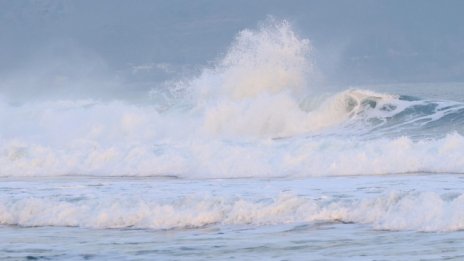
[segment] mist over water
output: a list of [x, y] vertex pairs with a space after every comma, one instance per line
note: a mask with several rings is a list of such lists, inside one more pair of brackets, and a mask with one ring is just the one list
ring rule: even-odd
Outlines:
[[401, 173], [422, 171], [429, 172], [461, 172], [464, 163], [461, 159], [462, 128], [464, 105], [458, 102], [426, 100], [394, 94], [384, 94], [366, 90], [351, 89], [324, 96], [320, 89], [311, 56], [312, 47], [309, 40], [296, 35], [288, 21], [269, 19], [254, 29], [247, 29], [239, 32], [225, 55], [214, 64], [205, 68], [196, 76], [176, 82], [164, 89], [153, 89], [145, 95], [152, 97], [151, 104], [139, 104], [121, 100], [69, 99], [65, 100], [31, 101], [17, 106], [3, 101], [0, 120], [4, 126], [0, 135], [2, 142], [2, 176], [94, 175], [99, 176], [116, 175], [155, 176], [172, 175], [182, 177], [255, 177], [344, 175]]
[[225, 53], [236, 33], [246, 28], [255, 28], [258, 23], [270, 15], [291, 21], [294, 31], [303, 38], [310, 38], [314, 47], [312, 53], [315, 69], [321, 72], [323, 83], [328, 86], [338, 86], [339, 90], [351, 85], [358, 85], [463, 81], [462, 52], [461, 47], [464, 42], [459, 11], [462, 7], [462, 2], [453, 0], [447, 5], [432, 2], [425, 4], [415, 0], [405, 4], [400, 1], [384, 1], [378, 4], [363, 0], [355, 3], [295, 0], [290, 4], [272, 0], [206, 3], [202, 1], [193, 3], [179, 1], [175, 4], [143, 0], [136, 4], [129, 4], [126, 0], [76, 1], [28, 0], [16, 3], [6, 0], [0, 2], [0, 30], [3, 36], [0, 42], [0, 89], [2, 94], [15, 102], [31, 99], [61, 99], [88, 98], [136, 100], [146, 101], [146, 92], [161, 85], [166, 80], [174, 81], [195, 75], [204, 67]]

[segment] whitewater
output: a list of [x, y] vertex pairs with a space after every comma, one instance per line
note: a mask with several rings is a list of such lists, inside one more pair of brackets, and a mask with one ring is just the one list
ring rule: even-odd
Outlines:
[[239, 32], [226, 53], [194, 77], [178, 79], [147, 93], [148, 101], [80, 99], [30, 101], [18, 104], [0, 98], [0, 237], [10, 242], [0, 245], [0, 258], [124, 259], [135, 256], [139, 259], [213, 258], [270, 259], [301, 258], [304, 254], [310, 259], [434, 259], [462, 257], [464, 218], [463, 174], [464, 170], [464, 96], [450, 84], [446, 85], [452, 95], [446, 96], [433, 86], [416, 85], [393, 92], [394, 87], [370, 86], [349, 86], [332, 92], [320, 87], [320, 74], [312, 55], [313, 48], [310, 41], [297, 35], [288, 21], [272, 21]]

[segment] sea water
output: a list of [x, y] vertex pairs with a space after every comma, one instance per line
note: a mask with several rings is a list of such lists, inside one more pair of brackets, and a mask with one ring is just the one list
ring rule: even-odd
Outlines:
[[311, 42], [295, 34], [288, 22], [273, 21], [253, 30], [245, 30], [239, 33], [224, 57], [195, 77], [174, 82], [166, 89], [153, 89], [151, 103], [134, 103], [122, 100], [57, 100], [16, 104], [0, 101], [0, 259], [169, 259], [277, 259], [418, 260], [459, 259], [463, 257], [464, 189], [464, 97], [460, 83], [346, 87], [331, 91], [319, 88], [312, 79], [317, 78], [311, 58]]

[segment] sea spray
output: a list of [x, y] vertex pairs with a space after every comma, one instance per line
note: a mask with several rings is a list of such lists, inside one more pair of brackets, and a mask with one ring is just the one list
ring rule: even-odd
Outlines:
[[357, 89], [344, 90], [319, 101], [316, 106], [306, 107], [305, 97], [311, 97], [316, 87], [312, 82], [311, 47], [309, 41], [296, 35], [287, 21], [272, 21], [262, 25], [256, 30], [245, 30], [239, 33], [226, 54], [211, 67], [206, 68], [197, 76], [172, 85], [176, 95], [160, 96], [158, 102], [177, 105], [160, 108], [159, 104], [135, 104], [124, 101], [74, 100], [24, 103], [20, 105], [0, 101], [0, 176], [52, 176], [75, 175], [106, 176], [176, 176], [184, 178], [267, 177], [279, 177], [339, 175], [364, 175], [415, 172], [464, 172], [463, 149], [464, 104], [457, 102], [424, 99]]

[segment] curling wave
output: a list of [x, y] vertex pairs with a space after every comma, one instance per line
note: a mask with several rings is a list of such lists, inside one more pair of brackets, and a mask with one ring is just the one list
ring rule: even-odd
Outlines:
[[166, 90], [157, 89], [150, 94], [158, 100], [152, 105], [133, 104], [122, 101], [105, 102], [91, 100], [32, 102], [16, 106], [0, 100], [0, 176], [48, 176], [52, 175], [139, 176], [173, 175], [186, 178], [209, 177], [265, 177], [335, 175], [360, 175], [417, 172], [464, 172], [464, 136], [464, 104], [450, 101], [435, 101], [405, 96], [379, 93], [367, 90], [351, 89], [331, 95], [327, 98], [316, 94], [315, 71], [311, 61], [311, 46], [309, 40], [301, 38], [293, 32], [289, 23], [273, 21], [262, 25], [257, 31], [245, 30], [239, 33], [226, 55], [213, 66], [205, 69], [197, 77], [175, 83]]

